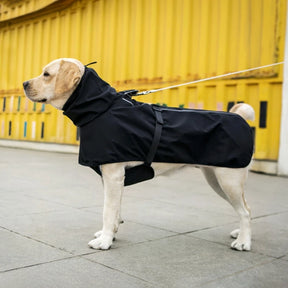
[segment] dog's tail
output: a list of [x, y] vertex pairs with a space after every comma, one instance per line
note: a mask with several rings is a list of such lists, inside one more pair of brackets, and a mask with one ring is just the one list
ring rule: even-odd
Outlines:
[[235, 104], [230, 110], [229, 112], [238, 114], [239, 115], [246, 120], [252, 120], [252, 122], [255, 118], [255, 112], [253, 108], [253, 107], [248, 104], [244, 103], [238, 103], [240, 104]]

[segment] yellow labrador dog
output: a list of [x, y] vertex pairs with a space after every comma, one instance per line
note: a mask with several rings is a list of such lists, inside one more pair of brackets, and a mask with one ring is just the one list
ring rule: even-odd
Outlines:
[[[76, 59], [66, 58], [62, 58], [54, 61], [45, 66], [40, 76], [23, 83], [26, 96], [32, 101], [50, 104], [56, 108], [61, 110], [77, 88], [86, 69], [84, 65]], [[240, 227], [230, 233], [231, 237], [236, 239], [231, 244], [231, 248], [242, 251], [251, 249], [250, 210], [245, 200], [244, 193], [244, 188], [248, 172], [248, 166], [243, 168], [228, 168], [198, 165], [203, 173], [209, 184], [214, 190], [218, 194], [230, 203], [240, 217]], [[124, 162], [104, 164], [100, 168], [103, 181], [105, 196], [103, 218], [103, 229], [95, 234], [95, 238], [87, 244], [92, 248], [105, 250], [110, 248], [121, 221], [120, 212], [121, 199], [124, 186], [125, 174], [125, 168], [140, 165], [137, 160], [132, 162]], [[249, 104], [237, 104], [229, 111], [239, 115], [246, 120], [254, 120], [254, 110]], [[152, 163], [152, 167], [155, 172], [155, 176], [173, 169], [178, 169], [186, 164], [160, 163]]]

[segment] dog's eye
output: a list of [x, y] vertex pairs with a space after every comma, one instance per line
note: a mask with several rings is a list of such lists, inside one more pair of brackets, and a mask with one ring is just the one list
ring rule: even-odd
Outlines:
[[50, 74], [49, 73], [45, 71], [43, 74], [45, 78], [46, 77], [50, 76]]

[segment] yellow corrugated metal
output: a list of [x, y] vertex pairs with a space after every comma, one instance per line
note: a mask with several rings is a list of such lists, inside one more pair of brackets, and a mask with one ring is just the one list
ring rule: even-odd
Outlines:
[[[69, 57], [78, 58], [85, 64], [97, 59], [98, 64], [94, 67], [100, 75], [118, 89], [152, 89], [272, 63], [283, 60], [286, 10], [286, 0], [119, 0], [47, 1], [25, 0], [0, 1], [0, 138], [75, 144], [78, 143], [76, 128], [54, 108], [39, 104], [34, 104], [25, 99], [21, 86], [23, 81], [39, 74], [43, 66], [58, 57]], [[230, 102], [244, 101], [254, 106], [257, 118], [251, 125], [255, 127], [256, 135], [256, 147], [255, 158], [276, 160], [278, 156], [282, 78], [282, 66], [277, 66], [239, 75], [237, 79], [227, 78], [179, 88], [153, 94], [139, 98], [144, 101], [176, 106], [217, 110], [226, 110]]]

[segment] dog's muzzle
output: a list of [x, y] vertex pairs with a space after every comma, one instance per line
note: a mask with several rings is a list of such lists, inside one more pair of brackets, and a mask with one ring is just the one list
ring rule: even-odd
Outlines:
[[23, 81], [23, 86], [24, 90], [28, 88], [29, 84], [29, 81], [25, 81], [24, 83]]

